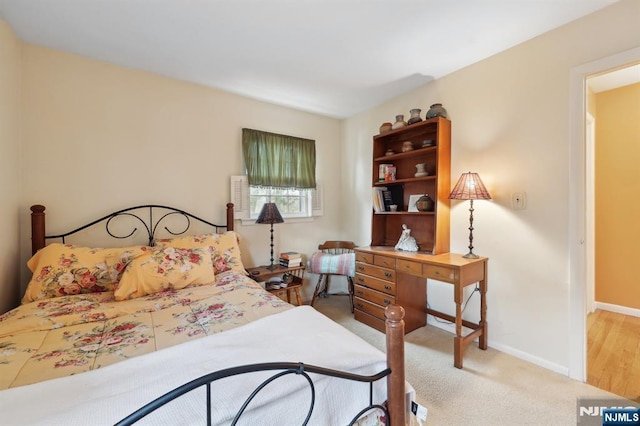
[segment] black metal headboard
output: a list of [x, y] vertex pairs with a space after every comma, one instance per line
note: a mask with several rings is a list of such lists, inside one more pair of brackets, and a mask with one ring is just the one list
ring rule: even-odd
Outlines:
[[105, 230], [109, 236], [119, 239], [129, 238], [138, 231], [138, 226], [134, 225], [128, 233], [122, 234], [117, 234], [110, 229], [111, 221], [117, 217], [128, 216], [134, 218], [135, 222], [139, 222], [146, 231], [149, 245], [153, 245], [158, 228], [165, 219], [174, 215], [180, 215], [186, 219], [186, 223], [183, 229], [177, 231], [166, 226], [161, 227], [171, 235], [182, 235], [190, 228], [192, 219], [210, 226], [218, 232], [222, 230], [233, 230], [233, 204], [229, 202], [226, 206], [226, 224], [215, 224], [194, 215], [183, 210], [168, 206], [147, 204], [128, 208], [116, 211], [70, 231], [56, 235], [46, 235], [45, 224], [45, 207], [41, 205], [35, 205], [31, 207], [32, 241], [32, 254], [44, 247], [48, 239], [60, 239], [63, 243], [67, 237], [105, 221]]

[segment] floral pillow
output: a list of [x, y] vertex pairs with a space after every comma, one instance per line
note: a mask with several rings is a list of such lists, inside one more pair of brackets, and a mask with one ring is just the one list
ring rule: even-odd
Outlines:
[[154, 247], [148, 249], [146, 253], [132, 260], [127, 266], [119, 282], [116, 286], [115, 295], [115, 300], [122, 300], [131, 299], [172, 289], [180, 289], [195, 284], [209, 284], [215, 282], [215, 277], [211, 260], [210, 250], [203, 248]]
[[146, 251], [146, 246], [139, 246], [120, 248], [95, 248], [81, 247], [68, 244], [54, 243], [41, 249], [26, 263], [33, 275], [21, 302], [25, 303], [66, 295], [112, 291], [122, 275], [128, 262]]
[[247, 275], [242, 261], [238, 242], [239, 238], [238, 234], [233, 231], [228, 231], [222, 234], [209, 234], [179, 237], [170, 239], [160, 239], [156, 241], [156, 246], [161, 247], [168, 246], [186, 248], [192, 248], [196, 247], [209, 249], [211, 252], [211, 258], [215, 274], [217, 274], [228, 271], [233, 271]]

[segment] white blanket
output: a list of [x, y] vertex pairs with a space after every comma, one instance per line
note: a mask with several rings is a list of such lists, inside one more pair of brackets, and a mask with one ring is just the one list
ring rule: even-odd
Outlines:
[[[134, 358], [90, 372], [11, 389], [0, 392], [0, 424], [8, 425], [106, 425], [115, 423], [142, 406], [172, 389], [208, 373], [235, 366], [265, 362], [299, 362], [366, 375], [377, 373], [387, 367], [385, 354], [307, 305], [264, 318], [235, 329]], [[298, 375], [287, 375], [266, 387], [242, 417], [239, 424], [301, 425], [309, 407], [310, 393], [305, 379]], [[312, 375], [316, 388], [316, 402], [310, 424], [323, 425], [342, 425], [348, 423], [358, 411], [367, 405], [369, 397], [368, 384], [334, 379]], [[251, 391], [267, 377], [274, 375], [273, 371], [221, 379], [212, 386], [214, 418], [214, 424], [228, 424]], [[199, 389], [181, 397], [144, 419], [140, 424], [206, 424], [205, 390]], [[374, 403], [380, 403], [386, 399], [384, 378], [375, 386]]]

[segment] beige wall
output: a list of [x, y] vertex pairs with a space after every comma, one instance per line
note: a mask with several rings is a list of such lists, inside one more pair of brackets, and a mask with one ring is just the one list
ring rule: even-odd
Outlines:
[[19, 129], [20, 93], [20, 43], [9, 26], [0, 19], [0, 235], [2, 239], [0, 246], [0, 314], [15, 305], [21, 296], [18, 279], [19, 231], [18, 222], [20, 201], [19, 148], [20, 133]]
[[640, 216], [640, 123], [640, 83], [596, 94], [597, 117], [596, 122], [596, 158], [595, 189], [596, 193], [595, 274], [595, 301], [626, 307], [640, 309], [640, 289], [637, 271], [634, 265], [637, 260], [640, 227], [638, 223]]
[[[426, 111], [433, 102], [443, 102], [453, 120], [453, 152], [452, 179], [469, 170], [480, 173], [494, 200], [475, 203], [474, 252], [490, 257], [488, 307], [490, 345], [559, 371], [566, 370], [568, 359], [568, 299], [569, 159], [569, 76], [572, 68], [640, 45], [637, 23], [640, 1], [624, 0], [610, 7], [450, 75], [342, 122], [242, 98], [213, 90], [38, 47], [22, 45], [22, 103], [23, 191], [20, 196], [21, 248], [20, 265], [29, 257], [28, 208], [33, 202], [48, 205], [50, 232], [60, 231], [64, 225], [80, 223], [97, 213], [145, 201], [186, 205], [207, 218], [222, 214], [221, 207], [228, 199], [228, 176], [241, 173], [240, 128], [250, 127], [314, 138], [318, 144], [318, 176], [325, 188], [325, 216], [313, 224], [276, 224], [276, 247], [311, 252], [319, 241], [341, 237], [366, 245], [370, 238], [371, 139], [381, 123], [416, 106]], [[268, 259], [268, 226], [240, 227], [247, 264], [265, 263]], [[464, 251], [468, 243], [468, 203], [456, 202], [452, 209], [452, 251]], [[440, 283], [429, 282], [429, 301], [435, 309], [452, 312], [452, 288]], [[525, 191], [529, 202], [526, 210], [510, 210], [510, 192]], [[471, 320], [477, 319], [478, 298], [475, 294], [464, 313]]]
[[[243, 173], [241, 146], [241, 128], [247, 127], [315, 139], [317, 148], [317, 178], [323, 183], [325, 192], [324, 215], [311, 223], [287, 223], [276, 226], [276, 250], [297, 250], [310, 255], [323, 240], [340, 238], [340, 209], [334, 195], [342, 189], [340, 167], [336, 167], [336, 153], [340, 151], [340, 121], [252, 100], [212, 89], [32, 45], [24, 45], [22, 66], [23, 88], [22, 144], [25, 159], [21, 178], [25, 181], [20, 209], [24, 232], [27, 236], [29, 206], [36, 203], [46, 205], [48, 213], [48, 232], [56, 233], [117, 209], [144, 203], [160, 203], [184, 208], [201, 217], [222, 220], [226, 203], [230, 201], [229, 176]], [[269, 263], [269, 226], [243, 226], [237, 223], [242, 239], [243, 257], [248, 266]], [[22, 265], [30, 256], [29, 241], [26, 237], [22, 239]], [[22, 267], [23, 285], [28, 279], [28, 271]]]
[[[569, 214], [570, 144], [570, 72], [574, 67], [640, 46], [638, 27], [640, 1], [623, 1], [447, 76], [368, 111], [346, 120], [343, 134], [347, 159], [353, 166], [345, 177], [354, 183], [343, 195], [344, 199], [355, 199], [357, 212], [349, 216], [348, 229], [352, 229], [354, 242], [367, 243], [370, 236], [369, 201], [371, 141], [380, 124], [415, 107], [425, 110], [433, 103], [442, 102], [452, 118], [452, 180], [456, 180], [462, 172], [474, 171], [479, 173], [493, 197], [491, 201], [474, 203], [474, 252], [489, 258], [488, 320], [490, 345], [561, 372], [567, 372], [569, 360], [569, 253], [568, 232], [572, 219]], [[452, 202], [451, 251], [464, 252], [468, 243], [468, 202]], [[429, 303], [436, 309], [453, 313], [452, 290], [448, 285], [429, 281]], [[513, 191], [526, 191], [527, 205], [526, 210], [511, 210], [509, 197]], [[474, 321], [478, 316], [478, 295], [473, 295], [464, 315]], [[427, 48], [419, 54], [429, 55]]]

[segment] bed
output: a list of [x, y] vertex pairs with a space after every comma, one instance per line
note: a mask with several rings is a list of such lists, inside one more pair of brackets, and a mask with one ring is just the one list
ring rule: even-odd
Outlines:
[[[268, 292], [245, 274], [236, 233], [233, 228], [233, 204], [226, 204], [226, 223], [218, 225], [171, 206], [145, 205], [119, 210], [60, 235], [46, 236], [44, 205], [31, 206], [33, 256], [27, 263], [33, 274], [20, 306], [0, 316], [0, 404], [3, 424], [115, 424], [122, 420], [147, 424], [234, 424], [241, 414], [237, 424], [382, 424], [403, 425], [408, 421], [407, 408], [414, 393], [404, 379], [403, 309], [395, 306], [388, 307], [386, 355], [308, 306], [294, 307]], [[108, 236], [128, 242], [123, 246], [103, 248], [71, 244], [66, 239], [103, 224]], [[207, 233], [188, 233], [193, 222], [214, 228]], [[144, 244], [128, 244], [138, 234], [144, 234]], [[185, 394], [174, 400], [178, 388]]]

